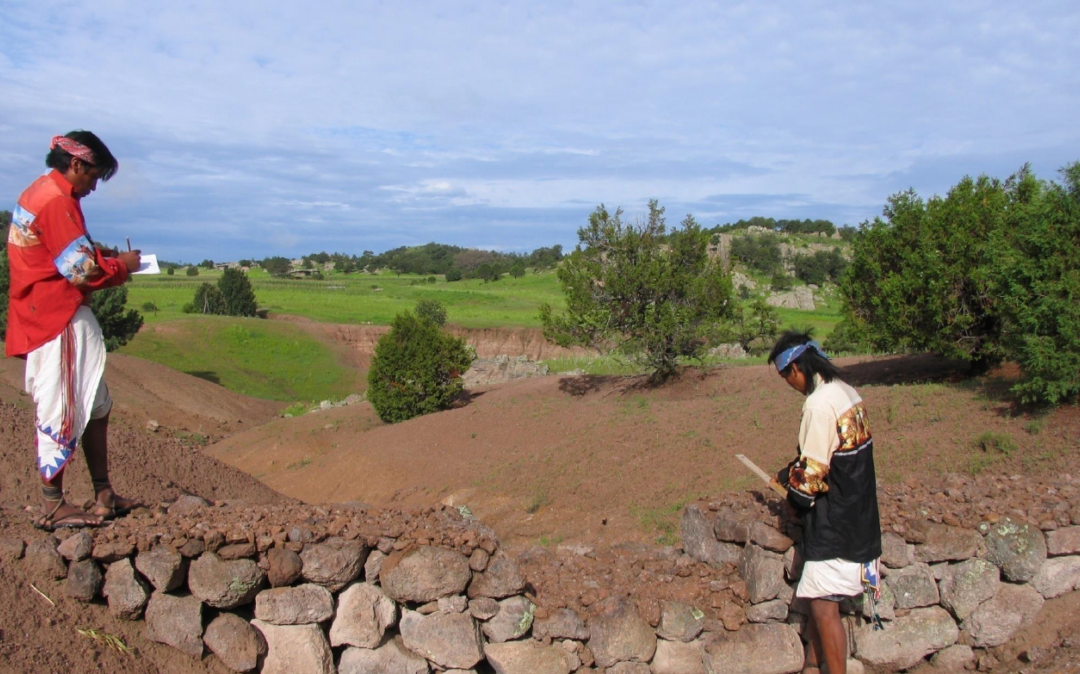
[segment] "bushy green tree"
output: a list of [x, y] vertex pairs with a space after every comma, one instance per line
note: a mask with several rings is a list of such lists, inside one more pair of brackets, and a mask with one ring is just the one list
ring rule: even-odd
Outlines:
[[843, 318], [835, 327], [823, 343], [824, 349], [830, 353], [868, 353], [873, 351], [864, 329], [857, 323], [848, 318]]
[[175, 273], [175, 268], [170, 266], [166, 270], [167, 275], [172, 277]]
[[261, 263], [262, 268], [270, 274], [274, 276], [284, 276], [291, 270], [291, 263], [289, 259], [279, 256], [275, 256], [264, 259]]
[[119, 286], [93, 292], [90, 296], [90, 307], [101, 327], [107, 351], [112, 351], [128, 343], [135, 335], [144, 323], [142, 315], [136, 310], [126, 308], [128, 293], [127, 287]]
[[187, 276], [198, 276], [199, 272], [198, 267], [192, 265], [187, 267], [186, 272], [185, 272]]
[[445, 333], [434, 323], [419, 319], [409, 311], [395, 317], [390, 331], [379, 338], [368, 374], [368, 398], [379, 417], [390, 424], [449, 407], [463, 390], [462, 375], [472, 363], [475, 355], [462, 340]]
[[224, 302], [224, 314], [232, 316], [255, 316], [257, 307], [256, 297], [248, 276], [238, 269], [232, 268], [226, 268], [218, 281], [217, 285]]
[[436, 300], [425, 300], [418, 301], [415, 311], [417, 318], [427, 321], [441, 328], [445, 325], [447, 318], [447, 313], [443, 304]]
[[839, 279], [847, 265], [846, 261], [836, 248], [828, 250], [818, 250], [811, 254], [799, 255], [794, 258], [795, 276], [808, 284], [823, 285], [826, 281]]
[[702, 357], [718, 322], [729, 320], [734, 308], [731, 279], [707, 254], [708, 234], [688, 215], [679, 228], [667, 233], [663, 209], [651, 199], [648, 219], [640, 225], [623, 223], [621, 209], [612, 214], [601, 205], [590, 215], [588, 225], [578, 230], [579, 244], [558, 268], [557, 275], [566, 298], [567, 312], [557, 316], [549, 304], [540, 307], [545, 337], [563, 346], [578, 345], [614, 349], [652, 370], [654, 380], [662, 380], [675, 372], [679, 357]]
[[776, 308], [767, 304], [763, 298], [757, 298], [747, 306], [735, 305], [732, 316], [729, 321], [720, 325], [721, 329], [719, 340], [725, 343], [738, 343], [748, 353], [754, 354], [768, 351], [773, 345], [780, 328], [781, 319]]
[[1013, 389], [1026, 402], [1057, 403], [1076, 398], [1080, 393], [1080, 161], [1062, 169], [1062, 184], [1041, 182], [1025, 168], [1005, 185], [1010, 197], [1010, 207], [1005, 215], [1006, 225], [992, 234], [989, 247], [994, 251], [989, 275], [1002, 326], [1003, 348], [1008, 357], [1020, 365], [1027, 378]]
[[498, 281], [501, 275], [496, 266], [490, 262], [484, 262], [476, 270], [476, 276], [486, 282]]
[[202, 283], [196, 291], [193, 303], [196, 313], [215, 315], [224, 315], [226, 312], [225, 300], [220, 291], [215, 285], [208, 283]]
[[794, 285], [793, 279], [786, 272], [781, 269], [776, 270], [770, 278], [770, 286], [773, 291], [784, 292], [792, 289]]
[[777, 236], [770, 234], [763, 234], [759, 235], [733, 236], [731, 247], [731, 254], [750, 268], [762, 273], [772, 275], [782, 268], [782, 262], [781, 250]]
[[211, 270], [213, 269], [215, 264], [213, 260], [209, 259], [204, 259], [198, 266]]
[[451, 268], [446, 272], [445, 277], [447, 282], [451, 282], [460, 281], [463, 275], [461, 270], [456, 268]]
[[935, 196], [925, 201], [909, 190], [890, 197], [882, 218], [866, 223], [852, 245], [853, 258], [840, 286], [848, 315], [876, 349], [887, 351], [929, 351], [970, 361], [978, 372], [1001, 360], [1001, 322], [987, 273], [996, 251], [991, 244], [992, 235], [1001, 228], [1013, 197], [1001, 181], [983, 175], [977, 179], [966, 177], [943, 197]]
[[526, 270], [524, 263], [519, 260], [513, 264], [509, 272], [513, 278], [521, 278], [525, 276]]

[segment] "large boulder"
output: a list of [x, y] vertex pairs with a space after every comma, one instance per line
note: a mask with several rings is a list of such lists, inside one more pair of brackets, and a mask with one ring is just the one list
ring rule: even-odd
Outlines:
[[358, 577], [362, 571], [369, 549], [355, 541], [342, 542], [315, 544], [307, 544], [300, 556], [302, 564], [302, 576], [305, 580], [324, 586], [331, 592], [336, 593]]
[[89, 602], [96, 598], [101, 591], [104, 579], [101, 569], [97, 562], [92, 559], [84, 559], [79, 561], [73, 562], [69, 565], [65, 587], [67, 595], [83, 602]]
[[983, 548], [983, 537], [976, 531], [969, 529], [919, 520], [911, 524], [908, 531], [908, 541], [916, 544], [914, 551], [915, 561], [931, 563], [946, 561], [960, 561], [976, 556]]
[[657, 633], [659, 637], [670, 641], [689, 642], [694, 640], [704, 629], [705, 622], [705, 614], [696, 608], [683, 603], [661, 600], [660, 605], [661, 613]]
[[762, 624], [758, 625], [747, 625], [732, 633], [716, 633], [706, 639], [703, 651], [703, 661], [707, 674], [788, 674], [801, 670], [804, 660], [803, 645], [794, 627], [786, 624]]
[[202, 601], [192, 596], [177, 596], [155, 592], [151, 597], [147, 606], [145, 615], [146, 629], [145, 634], [147, 639], [169, 645], [195, 658], [201, 658], [203, 651]]
[[626, 661], [648, 662], [655, 652], [657, 639], [654, 630], [639, 616], [632, 602], [623, 597], [611, 597], [596, 604], [588, 623], [590, 632], [589, 645], [598, 666], [611, 667], [619, 662]]
[[400, 631], [405, 647], [443, 668], [469, 669], [484, 658], [484, 650], [478, 625], [468, 613], [436, 613], [426, 616], [414, 611], [405, 611], [400, 621]]
[[442, 597], [463, 593], [473, 575], [465, 556], [455, 551], [433, 546], [418, 546], [405, 551], [393, 553], [384, 561], [379, 575], [380, 583], [386, 595], [395, 601], [424, 603], [434, 601]]
[[1000, 570], [992, 563], [975, 558], [948, 567], [939, 584], [942, 605], [949, 609], [958, 620], [965, 620], [983, 602], [991, 598], [997, 593], [1000, 583]]
[[876, 630], [870, 625], [861, 626], [855, 633], [856, 654], [859, 659], [876, 666], [885, 666], [895, 669], [909, 669], [928, 655], [954, 644], [959, 637], [959, 629], [947, 611], [938, 606], [913, 609], [906, 615], [897, 618], [884, 630]]
[[1030, 524], [1017, 522], [1008, 517], [994, 524], [985, 526], [986, 532], [987, 559], [1000, 567], [1006, 579], [1013, 582], [1021, 583], [1030, 581], [1035, 577], [1047, 557], [1047, 548], [1044, 535], [1039, 528]]
[[51, 535], [31, 541], [25, 548], [25, 561], [30, 570], [32, 577], [50, 580], [56, 580], [63, 579], [67, 574], [67, 567], [64, 560], [57, 550], [59, 541]]
[[397, 604], [385, 595], [380, 588], [368, 583], [354, 583], [339, 594], [337, 612], [329, 633], [331, 645], [335, 647], [349, 645], [367, 649], [374, 649], [381, 643], [386, 630], [397, 622], [398, 614]]
[[921, 562], [891, 572], [888, 577], [888, 583], [893, 592], [895, 599], [895, 609], [908, 609], [929, 606], [939, 603], [940, 597], [937, 583], [928, 565]]
[[103, 593], [107, 599], [110, 612], [116, 617], [127, 620], [136, 620], [141, 617], [144, 609], [149, 600], [151, 592], [149, 585], [138, 576], [130, 560], [126, 558], [110, 565], [106, 572]]
[[186, 578], [188, 566], [188, 560], [179, 553], [164, 546], [158, 546], [149, 551], [140, 553], [134, 560], [135, 567], [153, 586], [157, 592], [171, 592], [182, 586]]
[[1080, 526], [1071, 526], [1046, 533], [1046, 541], [1048, 554], [1053, 556], [1066, 555], [1072, 555], [1080, 553]]
[[512, 596], [520, 592], [525, 586], [526, 580], [513, 558], [499, 550], [489, 559], [483, 572], [474, 573], [472, 580], [468, 588], [468, 598], [487, 597], [498, 599]]
[[220, 559], [215, 553], [207, 552], [191, 563], [188, 573], [188, 586], [192, 594], [209, 606], [224, 610], [232, 609], [252, 602], [259, 591], [266, 575], [253, 560], [245, 559], [227, 561]]
[[970, 635], [972, 646], [989, 648], [1003, 645], [1018, 631], [1032, 622], [1044, 603], [1044, 599], [1037, 590], [1029, 585], [1002, 584], [994, 597], [983, 603], [965, 620], [961, 624], [961, 628]]
[[954, 644], [934, 654], [930, 661], [933, 666], [938, 670], [944, 672], [959, 672], [974, 667], [976, 660], [974, 652], [970, 646], [959, 644]]
[[706, 674], [705, 666], [703, 660], [702, 641], [683, 642], [679, 641], [669, 641], [661, 639], [657, 643], [657, 649], [651, 664], [652, 674]]
[[914, 562], [914, 546], [906, 541], [899, 535], [892, 532], [883, 532], [881, 537], [882, 547], [882, 553], [880, 559], [883, 564], [892, 569], [898, 569], [906, 567]]
[[754, 544], [748, 544], [739, 559], [738, 566], [740, 574], [746, 582], [750, 602], [755, 604], [771, 600], [777, 597], [785, 584], [784, 577], [784, 566], [782, 558], [777, 554], [766, 550]]
[[278, 626], [257, 619], [250, 622], [264, 637], [268, 647], [268, 651], [261, 669], [261, 674], [295, 674], [299, 672], [306, 674], [335, 674], [333, 655], [322, 631], [317, 624]]
[[543, 639], [548, 637], [552, 639], [571, 639], [585, 642], [589, 637], [589, 630], [578, 614], [570, 609], [563, 608], [554, 610], [547, 616], [543, 618], [535, 618], [533, 625], [533, 636], [537, 639]]
[[333, 597], [327, 589], [319, 585], [309, 583], [293, 587], [283, 587], [265, 590], [257, 594], [255, 602], [255, 618], [276, 625], [292, 625], [320, 623], [334, 616], [334, 604]]
[[685, 553], [696, 561], [707, 563], [713, 566], [720, 566], [726, 563], [736, 563], [741, 550], [740, 546], [730, 543], [722, 543], [717, 540], [712, 524], [698, 505], [691, 504], [684, 509], [680, 522], [681, 537]]
[[338, 674], [426, 674], [431, 670], [427, 660], [409, 651], [402, 645], [400, 636], [373, 650], [363, 648], [347, 648], [342, 655], [338, 668]]
[[235, 614], [223, 612], [209, 624], [203, 638], [205, 645], [230, 669], [237, 672], [249, 672], [257, 668], [259, 659], [267, 653], [267, 645], [261, 633], [246, 621]]
[[568, 674], [576, 667], [576, 658], [559, 646], [544, 646], [532, 640], [489, 644], [485, 648], [486, 658], [497, 674]]
[[269, 567], [267, 575], [271, 587], [283, 587], [291, 585], [301, 577], [303, 564], [299, 555], [291, 550], [276, 547], [269, 550], [267, 554], [267, 559]]
[[57, 550], [60, 555], [66, 559], [73, 562], [83, 560], [91, 556], [93, 548], [93, 538], [85, 531], [78, 531], [64, 540], [58, 545]]
[[1080, 556], [1052, 557], [1045, 562], [1031, 584], [1046, 599], [1054, 598], [1080, 587]]
[[528, 633], [533, 623], [535, 605], [522, 595], [505, 599], [499, 602], [499, 610], [496, 615], [482, 625], [482, 632], [487, 636], [489, 643], [500, 643], [521, 638]]
[[780, 622], [786, 620], [789, 612], [789, 602], [782, 599], [775, 599], [762, 603], [753, 605], [746, 609], [746, 614], [747, 620], [752, 623]]

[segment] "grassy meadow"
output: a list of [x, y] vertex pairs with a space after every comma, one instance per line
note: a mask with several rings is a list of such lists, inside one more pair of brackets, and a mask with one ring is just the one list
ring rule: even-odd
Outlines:
[[[179, 269], [175, 275], [136, 276], [129, 285], [128, 305], [143, 312], [146, 326], [122, 351], [220, 384], [234, 391], [256, 397], [293, 402], [337, 399], [366, 388], [366, 382], [340, 358], [339, 346], [325, 343], [288, 322], [184, 314], [182, 310], [201, 283], [216, 283], [222, 272], [200, 269], [200, 275], [190, 278]], [[518, 279], [506, 276], [496, 282], [466, 280], [447, 282], [440, 276], [431, 284], [426, 276], [384, 274], [327, 274], [324, 280], [276, 278], [257, 268], [248, 273], [260, 307], [274, 314], [293, 315], [324, 323], [388, 325], [400, 311], [411, 309], [421, 300], [437, 300], [447, 308], [448, 322], [468, 328], [540, 328], [538, 307], [546, 301], [559, 309], [565, 305], [555, 272], [529, 273]], [[813, 327], [819, 339], [824, 339], [840, 319], [839, 300], [823, 292], [821, 304], [815, 312], [778, 308], [783, 327]], [[633, 374], [641, 371], [636, 365], [611, 356], [562, 358], [544, 361], [553, 372], [580, 371], [590, 374]], [[145, 303], [154, 303], [158, 311], [143, 311]], [[764, 361], [760, 358], [738, 363]]]

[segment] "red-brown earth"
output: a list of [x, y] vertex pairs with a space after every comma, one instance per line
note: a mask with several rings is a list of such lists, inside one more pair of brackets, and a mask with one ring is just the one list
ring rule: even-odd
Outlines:
[[[282, 405], [234, 395], [210, 383], [133, 358], [111, 355], [107, 377], [116, 405], [110, 437], [114, 483], [121, 492], [155, 504], [188, 491], [213, 500], [260, 504], [282, 503], [290, 497], [316, 502], [359, 500], [379, 506], [422, 506], [441, 501], [463, 504], [496, 529], [505, 544], [520, 551], [588, 543], [617, 559], [634, 555], [634, 543], [677, 543], [677, 517], [684, 502], [760, 486], [731, 455], [740, 451], [770, 470], [788, 461], [794, 450], [801, 398], [764, 366], [688, 370], [664, 387], [651, 387], [641, 378], [553, 376], [472, 391], [456, 409], [392, 426], [379, 422], [366, 402], [285, 420], [275, 416]], [[930, 503], [938, 517], [976, 518], [975, 506], [953, 508], [942, 487], [948, 473], [978, 480], [1005, 497], [1008, 510], [1035, 510], [1045, 486], [1073, 470], [1080, 451], [1080, 410], [1071, 405], [1043, 415], [1017, 406], [1002, 394], [1013, 372], [1001, 371], [988, 378], [965, 380], [951, 364], [928, 357], [841, 360], [868, 403], [874, 428], [879, 473], [887, 492], [904, 498], [885, 507], [894, 514], [917, 514]], [[54, 608], [36, 593], [21, 562], [0, 564], [0, 660], [7, 671], [124, 672], [224, 671], [213, 657], [197, 664], [143, 638], [141, 624], [113, 620], [101, 606], [86, 606], [65, 597], [62, 584], [39, 587], [57, 603]], [[22, 361], [6, 360], [0, 368], [0, 537], [36, 538], [26, 507], [36, 505], [39, 492], [32, 459], [32, 411], [21, 389]], [[1001, 653], [1000, 671], [1076, 671], [1080, 646], [1067, 640], [1080, 632], [1079, 599], [1049, 602], [1040, 623]], [[119, 654], [75, 631], [82, 625], [120, 636], [140, 652], [137, 658]], [[89, 482], [82, 459], [75, 459], [66, 482], [76, 503], [89, 497]], [[1016, 658], [1025, 650], [1059, 646], [1032, 666]], [[977, 439], [994, 432], [1006, 450], [976, 448]], [[150, 418], [162, 424], [155, 434], [144, 427]]]

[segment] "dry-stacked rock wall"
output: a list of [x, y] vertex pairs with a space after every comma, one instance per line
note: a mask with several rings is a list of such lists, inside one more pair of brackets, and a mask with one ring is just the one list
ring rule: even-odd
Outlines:
[[[99, 604], [122, 620], [145, 620], [145, 635], [194, 658], [215, 657], [231, 670], [302, 673], [431, 672], [538, 674], [600, 671], [612, 674], [712, 674], [731, 671], [776, 674], [799, 671], [803, 663], [801, 632], [807, 608], [793, 596], [798, 574], [795, 552], [800, 527], [764, 496], [741, 494], [686, 507], [681, 518], [682, 548], [636, 545], [600, 550], [581, 544], [532, 549], [513, 557], [500, 548], [494, 533], [463, 510], [446, 507], [410, 512], [376, 510], [363, 505], [251, 507], [239, 503], [214, 505], [192, 496], [134, 514], [105, 529], [0, 542], [2, 564], [21, 558], [31, 575], [59, 580], [70, 597]], [[1078, 485], [1067, 481], [1043, 496], [1040, 509], [986, 514], [987, 502], [971, 496], [996, 487], [966, 483], [951, 488], [963, 507], [950, 507], [949, 498], [920, 497], [920, 509], [899, 511], [907, 488], [883, 489], [883, 596], [878, 608], [886, 629], [874, 631], [867, 607], [853, 600], [842, 606], [853, 636], [851, 672], [867, 664], [881, 670], [905, 670], [928, 658], [948, 670], [992, 663], [995, 651], [1036, 618], [1045, 601], [1080, 589], [1080, 519], [1072, 522], [1071, 497]], [[974, 529], [960, 523], [979, 519]]]

